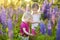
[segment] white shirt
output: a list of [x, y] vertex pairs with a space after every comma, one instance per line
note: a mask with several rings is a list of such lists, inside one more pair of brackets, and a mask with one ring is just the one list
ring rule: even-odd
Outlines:
[[[33, 20], [35, 22], [41, 21], [40, 20], [40, 14], [32, 14]], [[36, 29], [34, 28], [37, 27], [39, 23], [35, 23], [33, 24], [32, 25], [32, 29]]]

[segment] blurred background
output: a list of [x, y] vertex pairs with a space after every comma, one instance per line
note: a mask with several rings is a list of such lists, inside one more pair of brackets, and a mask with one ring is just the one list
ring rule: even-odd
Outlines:
[[[21, 18], [23, 14], [23, 13], [25, 10], [27, 4], [31, 5], [28, 7], [32, 8], [31, 7], [34, 2], [37, 2], [38, 3], [40, 7], [42, 7], [44, 0], [0, 0], [0, 6], [5, 6], [3, 7], [8, 8], [12, 7], [12, 9], [14, 9], [15, 14], [16, 12], [17, 11], [19, 10], [20, 12], [17, 12], [19, 13], [18, 18], [18, 22], [15, 21], [17, 20], [15, 20], [17, 16], [15, 15], [17, 14], [13, 15], [13, 21], [14, 19], [13, 24], [13, 31], [14, 37], [13, 35], [13, 40], [21, 40], [20, 33], [19, 35], [20, 29]], [[44, 35], [38, 33], [38, 36], [37, 34], [35, 38], [34, 36], [34, 40], [55, 40], [56, 38], [56, 30], [53, 31], [55, 32], [54, 35], [50, 36], [46, 35], [48, 34]], [[6, 30], [3, 30], [2, 28], [2, 24], [0, 24], [0, 28], [1, 30], [6, 31], [6, 35], [0, 35], [0, 40], [9, 40], [8, 33], [8, 28], [7, 26]], [[52, 8], [53, 6], [53, 8], [57, 5], [59, 9], [60, 7], [60, 0], [53, 0]], [[40, 29], [38, 28], [35, 30], [38, 31]], [[47, 0], [50, 2], [51, 2], [51, 0]], [[30, 37], [30, 40], [33, 38], [31, 37]], [[20, 10], [19, 9], [20, 7]], [[23, 11], [22, 12], [22, 10], [23, 10]], [[17, 10], [17, 9], [18, 9], [18, 10]]]
[[[44, 1], [45, 0], [0, 0], [0, 6], [3, 5], [5, 6], [3, 7], [8, 7], [12, 6], [13, 8], [22, 7], [23, 7], [28, 3], [32, 5], [34, 2], [37, 2], [41, 7], [42, 5]], [[59, 3], [60, 5], [60, 1], [58, 0], [53, 0], [54, 4], [53, 2], [53, 6], [56, 5], [60, 6]], [[51, 0], [47, 0], [50, 2], [51, 2]]]

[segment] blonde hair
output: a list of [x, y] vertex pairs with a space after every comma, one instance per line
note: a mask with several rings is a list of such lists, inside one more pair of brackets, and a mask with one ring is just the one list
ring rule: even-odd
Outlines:
[[25, 18], [27, 18], [27, 20], [31, 18], [32, 18], [31, 14], [28, 13], [24, 13], [22, 17], [22, 21], [25, 21]]

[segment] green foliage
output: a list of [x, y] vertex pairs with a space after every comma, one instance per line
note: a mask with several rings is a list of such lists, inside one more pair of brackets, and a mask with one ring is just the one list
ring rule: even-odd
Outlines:
[[[40, 29], [39, 25], [36, 29], [37, 35], [35, 36], [30, 36], [29, 40], [56, 40], [56, 29], [53, 30], [53, 32], [52, 36], [47, 35], [47, 32], [45, 35], [41, 34], [39, 30], [40, 30]], [[13, 31], [14, 37], [13, 35], [13, 40], [21, 40], [21, 37], [19, 31], [20, 33], [20, 26], [22, 14], [20, 14], [18, 18], [18, 21], [16, 25], [14, 26], [13, 27]], [[8, 34], [8, 33], [5, 35], [0, 35], [0, 40], [8, 40], [9, 39]]]
[[34, 2], [38, 2], [38, 0], [31, 0]]
[[39, 25], [36, 29], [37, 35], [32, 37], [30, 35], [30, 40], [56, 40], [56, 29], [54, 29], [51, 36], [47, 35], [47, 33], [43, 35], [44, 34], [41, 34], [39, 30], [40, 29]]

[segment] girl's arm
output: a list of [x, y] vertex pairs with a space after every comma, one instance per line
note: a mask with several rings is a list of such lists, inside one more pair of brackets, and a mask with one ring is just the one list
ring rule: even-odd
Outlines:
[[36, 23], [40, 23], [40, 21], [36, 22], [32, 20], [28, 20], [28, 22], [33, 24]]
[[33, 35], [27, 32], [25, 28], [23, 28], [24, 33], [28, 35], [33, 36]]
[[36, 22], [32, 21], [29, 22], [33, 24], [36, 23], [40, 23], [40, 21]]

